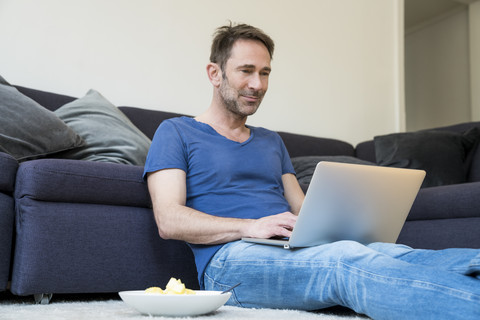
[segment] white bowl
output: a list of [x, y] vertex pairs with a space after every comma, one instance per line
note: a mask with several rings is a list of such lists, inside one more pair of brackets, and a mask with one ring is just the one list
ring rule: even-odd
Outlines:
[[198, 290], [193, 294], [176, 295], [172, 294], [146, 293], [141, 289], [136, 291], [125, 291], [119, 292], [121, 299], [128, 305], [132, 307], [141, 313], [146, 315], [159, 316], [193, 316], [205, 314], [212, 312], [224, 305], [231, 296], [231, 292], [223, 293], [220, 291], [208, 291]]

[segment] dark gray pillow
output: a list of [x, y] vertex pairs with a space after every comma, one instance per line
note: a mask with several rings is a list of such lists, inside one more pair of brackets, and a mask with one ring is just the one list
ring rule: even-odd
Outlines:
[[391, 134], [382, 136], [378, 136], [374, 138], [376, 158], [378, 165], [404, 168], [419, 169], [425, 170], [427, 174], [421, 187], [428, 187], [460, 183], [466, 182], [466, 156], [470, 149], [475, 146], [480, 137], [480, 132], [478, 128], [474, 128], [464, 133], [432, 130], [413, 132]]
[[63, 106], [56, 110], [54, 113], [87, 142], [85, 147], [62, 154], [62, 158], [97, 161], [110, 162], [137, 165], [144, 165], [147, 153], [152, 141], [147, 137], [115, 106], [95, 90], [90, 90], [85, 96]]
[[5, 79], [0, 76], [0, 151], [9, 154], [19, 161], [33, 159], [56, 153], [62, 151], [72, 149], [83, 145], [83, 140], [52, 112], [43, 107], [33, 100], [19, 92], [16, 88], [10, 85]]
[[291, 159], [294, 169], [296, 173], [296, 177], [300, 184], [309, 184], [317, 164], [322, 161], [326, 161], [357, 164], [370, 165], [377, 165], [374, 163], [349, 156], [301, 156], [299, 157], [295, 157]]

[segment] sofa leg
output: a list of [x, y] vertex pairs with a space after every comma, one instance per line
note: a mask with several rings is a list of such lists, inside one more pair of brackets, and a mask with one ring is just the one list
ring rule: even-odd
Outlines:
[[53, 294], [34, 294], [34, 299], [36, 304], [40, 304], [44, 305], [49, 304], [52, 298]]

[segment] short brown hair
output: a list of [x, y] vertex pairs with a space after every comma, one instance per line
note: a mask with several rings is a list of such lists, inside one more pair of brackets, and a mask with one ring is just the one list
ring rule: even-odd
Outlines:
[[255, 27], [245, 24], [237, 24], [233, 25], [232, 22], [228, 25], [217, 28], [214, 37], [211, 48], [210, 62], [220, 65], [221, 70], [223, 71], [227, 61], [230, 57], [232, 47], [236, 41], [242, 39], [259, 41], [263, 43], [269, 52], [271, 60], [273, 58], [274, 46], [273, 40], [261, 30]]

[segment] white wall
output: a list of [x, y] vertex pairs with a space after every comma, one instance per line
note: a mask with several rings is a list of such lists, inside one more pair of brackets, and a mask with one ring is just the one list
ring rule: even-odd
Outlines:
[[84, 0], [80, 1], [60, 0], [0, 0], [0, 74], [11, 83], [81, 97], [90, 88], [96, 88], [116, 105], [130, 105], [197, 115], [209, 105], [212, 91], [205, 73], [205, 66], [208, 61], [211, 36], [215, 28], [231, 20], [256, 25], [271, 35], [277, 43], [269, 91], [258, 113], [249, 120], [250, 125], [260, 125], [272, 129], [340, 139], [353, 143], [371, 139], [375, 135], [402, 130], [404, 126], [403, 79], [403, 0], [201, 0]]
[[407, 31], [405, 39], [405, 66], [407, 131], [411, 131], [471, 121], [469, 54], [469, 22], [467, 9], [460, 9], [430, 21], [416, 28], [412, 32]]
[[476, 121], [480, 121], [480, 1], [477, 1], [469, 5], [469, 29], [470, 51], [470, 75], [471, 85], [470, 85], [472, 116], [472, 120]]

